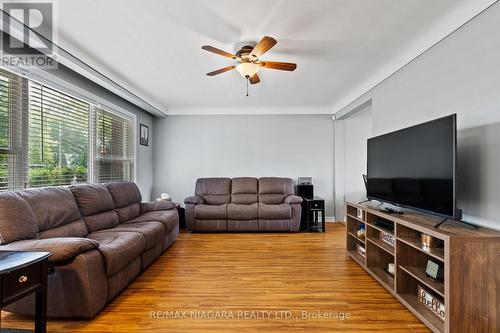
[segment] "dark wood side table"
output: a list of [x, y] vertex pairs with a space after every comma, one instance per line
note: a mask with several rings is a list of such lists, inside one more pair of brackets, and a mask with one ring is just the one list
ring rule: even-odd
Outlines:
[[176, 203], [176, 208], [178, 212], [179, 220], [179, 228], [182, 229], [186, 229], [185, 212], [185, 208], [180, 205], [179, 203]]
[[302, 228], [308, 232], [322, 230], [320, 231], [325, 232], [325, 203], [323, 198], [317, 197], [312, 198], [303, 198], [302, 209], [302, 214], [301, 218], [302, 224]]
[[48, 257], [52, 254], [49, 252], [15, 251], [0, 251], [0, 309], [34, 292], [36, 293], [35, 300], [35, 333], [46, 333], [47, 309], [47, 287]]

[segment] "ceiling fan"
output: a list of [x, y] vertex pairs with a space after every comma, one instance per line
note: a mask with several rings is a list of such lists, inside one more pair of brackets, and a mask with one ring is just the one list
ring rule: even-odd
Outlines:
[[261, 60], [259, 59], [262, 55], [273, 47], [278, 42], [273, 38], [265, 35], [257, 44], [249, 42], [243, 44], [239, 50], [234, 54], [229, 53], [209, 45], [202, 46], [201, 48], [207, 51], [229, 58], [236, 60], [237, 64], [223, 68], [207, 73], [208, 76], [214, 76], [235, 69], [247, 80], [247, 83], [256, 84], [260, 82], [260, 79], [258, 73], [261, 67], [271, 69], [290, 71], [294, 71], [297, 67], [296, 63], [278, 62]]

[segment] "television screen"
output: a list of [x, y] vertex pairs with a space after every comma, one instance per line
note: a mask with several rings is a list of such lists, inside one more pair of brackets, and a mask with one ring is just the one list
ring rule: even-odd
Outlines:
[[425, 211], [447, 217], [455, 217], [456, 207], [455, 191], [456, 159], [456, 114], [387, 134], [368, 139], [367, 192], [368, 199], [374, 199], [393, 204]]

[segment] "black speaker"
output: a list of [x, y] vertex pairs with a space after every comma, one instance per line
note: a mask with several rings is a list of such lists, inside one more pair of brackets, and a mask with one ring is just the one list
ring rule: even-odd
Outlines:
[[296, 186], [296, 195], [302, 197], [302, 198], [313, 199], [314, 195], [313, 186], [312, 184], [299, 184], [297, 185]]

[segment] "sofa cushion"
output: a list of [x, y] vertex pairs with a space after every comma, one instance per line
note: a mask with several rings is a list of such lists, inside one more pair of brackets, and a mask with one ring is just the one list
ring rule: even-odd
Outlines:
[[114, 210], [114, 204], [111, 196], [106, 187], [101, 184], [82, 184], [82, 185], [71, 186], [71, 190], [89, 231], [90, 232], [106, 229], [110, 229], [119, 224], [118, 216]]
[[139, 203], [135, 203], [119, 208], [115, 208], [116, 213], [118, 217], [119, 222], [121, 222], [132, 219], [140, 215], [141, 213], [140, 209], [140, 205]]
[[292, 179], [288, 178], [264, 177], [259, 179], [258, 187], [259, 191], [259, 202], [267, 204], [279, 204], [283, 203], [285, 198], [290, 195], [294, 195], [294, 188]]
[[195, 194], [203, 198], [206, 204], [217, 205], [225, 204], [230, 202], [231, 186], [231, 179], [227, 178], [199, 178], [196, 183]]
[[145, 250], [145, 240], [143, 236], [136, 232], [116, 231], [104, 230], [91, 233], [86, 237], [99, 241], [99, 245], [98, 249], [105, 261], [107, 275], [111, 276], [116, 273], [139, 256]]
[[140, 203], [140, 212], [141, 214], [154, 211], [167, 210], [173, 209], [176, 208], [176, 204], [170, 201], [164, 200], [160, 200], [158, 201]]
[[32, 210], [26, 201], [16, 193], [12, 192], [2, 192], [0, 195], [0, 244], [7, 244], [19, 240], [36, 238], [38, 230], [38, 222]]
[[238, 178], [233, 178], [231, 188], [231, 202], [238, 204], [249, 204], [256, 203], [258, 200], [257, 196], [258, 190], [258, 182], [257, 178], [247, 177], [240, 177]]
[[137, 186], [134, 182], [116, 182], [112, 183], [105, 184], [114, 202], [115, 208], [123, 207], [135, 203], [139, 203], [143, 200], [140, 192]]
[[71, 186], [71, 190], [82, 215], [85, 217], [103, 212], [112, 210], [115, 208], [114, 205], [113, 200], [105, 185], [99, 184], [83, 184], [79, 185]]
[[124, 231], [135, 232], [139, 233], [144, 237], [145, 241], [145, 249], [148, 250], [155, 246], [162, 241], [165, 234], [165, 228], [162, 223], [154, 221], [147, 222], [123, 223], [114, 228], [109, 230], [116, 231]]
[[81, 217], [80, 212], [70, 189], [66, 187], [46, 187], [44, 188], [36, 188], [24, 190], [17, 192], [29, 205], [37, 218], [42, 238], [47, 238], [47, 233], [52, 237], [85, 237], [88, 233], [87, 229]]
[[274, 219], [278, 220], [283, 219], [291, 219], [291, 208], [289, 204], [267, 204], [259, 203], [258, 210], [258, 215], [259, 219], [273, 220]]
[[201, 204], [195, 206], [194, 210], [195, 218], [202, 220], [210, 220], [227, 219], [227, 204], [219, 205], [211, 205]]
[[132, 182], [115, 182], [106, 184], [106, 188], [107, 188], [111, 196], [120, 222], [134, 218], [140, 215], [140, 204], [142, 200], [141, 194], [136, 184]]
[[88, 233], [88, 229], [82, 218], [74, 221], [54, 228], [45, 230], [39, 233], [38, 238], [43, 239], [58, 237], [85, 237]]
[[258, 218], [258, 204], [256, 203], [248, 205], [244, 205], [240, 204], [230, 203], [227, 207], [227, 213], [228, 219], [239, 220], [250, 220]]
[[14, 242], [4, 246], [0, 246], [0, 250], [23, 251], [47, 251], [53, 253], [48, 259], [49, 262], [61, 262], [71, 260], [79, 254], [91, 250], [98, 248], [99, 244], [96, 240], [86, 238], [74, 237], [55, 237], [57, 238], [24, 240]]
[[89, 232], [92, 232], [102, 230], [111, 229], [119, 224], [119, 220], [117, 215], [115, 211], [107, 211], [100, 213], [88, 216], [83, 218]]
[[156, 221], [162, 223], [164, 226], [166, 235], [175, 229], [179, 222], [178, 213], [176, 209], [172, 210], [166, 210], [156, 211], [145, 213], [131, 220], [123, 222], [123, 224], [134, 223], [139, 222]]

